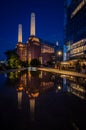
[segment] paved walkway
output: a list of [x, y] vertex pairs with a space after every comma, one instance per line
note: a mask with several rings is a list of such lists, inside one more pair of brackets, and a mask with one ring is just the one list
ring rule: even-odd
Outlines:
[[62, 74], [75, 76], [80, 77], [86, 78], [86, 74], [75, 72], [71, 71], [61, 70], [53, 68], [38, 68], [38, 70], [43, 70], [44, 71], [57, 73]]

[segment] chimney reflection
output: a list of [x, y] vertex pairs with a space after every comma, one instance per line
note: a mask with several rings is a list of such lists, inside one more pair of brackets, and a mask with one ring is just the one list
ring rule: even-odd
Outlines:
[[43, 71], [41, 71], [39, 75], [39, 79], [40, 77], [42, 80], [43, 76]]
[[22, 107], [21, 103], [22, 105], [22, 91], [18, 91], [17, 93], [18, 97], [18, 109], [21, 109]]
[[35, 98], [30, 98], [30, 118], [33, 122], [35, 119]]
[[[35, 103], [37, 96], [38, 98], [39, 94], [44, 93], [44, 92], [49, 90], [54, 86], [54, 82], [55, 78], [57, 81], [57, 77], [56, 79], [54, 74], [52, 75], [51, 73], [47, 73], [42, 71], [26, 71], [22, 73], [18, 73], [17, 79], [15, 80], [14, 80], [16, 84], [15, 83], [15, 88], [17, 85], [17, 90], [16, 88], [17, 93], [17, 97], [18, 107], [19, 111], [21, 109], [23, 109], [22, 106], [23, 103], [21, 102], [25, 100], [22, 100], [24, 95], [23, 94], [24, 91], [26, 95], [27, 95], [29, 99], [29, 108], [30, 116], [30, 120], [33, 121], [35, 120], [35, 107], [36, 101]], [[61, 91], [59, 90], [63, 88], [62, 87], [60, 81], [60, 79], [57, 85], [59, 85], [61, 86], [58, 86], [58, 90]], [[16, 77], [15, 74], [17, 73], [12, 73], [11, 77], [10, 75], [10, 80], [13, 80], [13, 76], [14, 78]]]
[[33, 92], [30, 91], [32, 90], [30, 90], [26, 91], [26, 92], [29, 98], [30, 106], [30, 120], [33, 121], [35, 120], [35, 100], [39, 95], [39, 91]]
[[18, 109], [21, 109], [22, 107], [22, 97], [23, 93], [22, 95], [23, 88], [23, 85], [22, 84], [18, 84], [17, 92], [18, 104]]
[[64, 76], [63, 81], [63, 91], [65, 92], [67, 88], [66, 85], [66, 78]]

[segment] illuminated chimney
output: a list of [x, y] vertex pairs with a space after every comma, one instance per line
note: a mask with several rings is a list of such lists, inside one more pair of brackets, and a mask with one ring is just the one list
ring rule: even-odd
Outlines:
[[20, 23], [18, 26], [18, 42], [22, 42], [22, 25]]
[[31, 19], [30, 32], [30, 36], [35, 36], [35, 13], [31, 13]]

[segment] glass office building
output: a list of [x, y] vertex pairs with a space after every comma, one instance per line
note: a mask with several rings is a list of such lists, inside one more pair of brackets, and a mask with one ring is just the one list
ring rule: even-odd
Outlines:
[[65, 43], [67, 50], [67, 60], [77, 60], [79, 59], [83, 61], [84, 60], [85, 62], [86, 56], [86, 0], [65, 0]]

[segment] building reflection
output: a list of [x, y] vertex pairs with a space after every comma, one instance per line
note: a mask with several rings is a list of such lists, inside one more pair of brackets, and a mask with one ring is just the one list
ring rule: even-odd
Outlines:
[[66, 83], [67, 87], [67, 90], [68, 92], [73, 94], [78, 97], [82, 99], [85, 99], [86, 101], [86, 88], [85, 87], [86, 83], [86, 79], [82, 78], [74, 77], [73, 76], [69, 76], [67, 79], [67, 85]]
[[63, 89], [63, 82], [62, 78], [59, 77], [61, 76], [53, 74], [51, 77], [52, 81], [54, 81], [55, 92], [57, 93], [62, 91]]
[[56, 93], [57, 93], [62, 90], [62, 86], [61, 85], [57, 85], [56, 89]]
[[41, 93], [43, 91], [45, 91], [53, 87], [54, 85], [54, 81], [51, 80], [51, 74], [46, 72], [42, 73], [42, 76], [40, 85], [40, 89]]
[[19, 85], [18, 83], [17, 90], [16, 88], [17, 92], [18, 104], [18, 109], [22, 109], [22, 102], [23, 90], [24, 88], [22, 87], [24, 87], [22, 83], [20, 83]]
[[35, 119], [35, 98], [30, 98], [30, 118], [33, 122]]
[[60, 75], [61, 78], [63, 78], [63, 87], [64, 85], [63, 89], [65, 89], [62, 91], [66, 91], [82, 99], [85, 99], [86, 101], [86, 91], [85, 87], [86, 83], [86, 79], [85, 78], [81, 78], [68, 75]]
[[[14, 72], [9, 74], [8, 77], [8, 82], [10, 79], [11, 86], [12, 86], [16, 89], [17, 95], [18, 108], [19, 110], [22, 109], [25, 96], [26, 95], [28, 103], [26, 105], [29, 103], [29, 107], [28, 108], [30, 115], [30, 120], [33, 121], [34, 121], [36, 117], [35, 112], [36, 114], [36, 105], [37, 101], [36, 99], [42, 95], [40, 94], [43, 94], [51, 90], [53, 90], [55, 94], [58, 94], [60, 92], [67, 92], [76, 96], [82, 99], [86, 99], [86, 91], [85, 87], [86, 83], [86, 79], [80, 78], [75, 77], [67, 75], [59, 75], [57, 74], [38, 71], [26, 71], [22, 72], [18, 72], [14, 73]], [[12, 84], [13, 82], [13, 86]]]
[[[13, 84], [13, 88], [15, 86], [17, 94], [18, 108], [20, 110], [22, 109], [23, 105], [22, 101], [23, 102], [24, 93], [25, 94], [26, 94], [28, 98], [29, 103], [30, 117], [31, 121], [34, 121], [35, 119], [35, 112], [36, 98], [46, 91], [47, 91], [54, 87], [54, 80], [52, 80], [51, 75], [51, 74], [45, 72], [33, 71], [27, 71], [23, 72], [15, 72], [17, 73], [13, 72], [9, 73], [8, 78], [8, 80], [10, 80], [9, 84], [11, 82], [15, 83], [13, 82], [16, 82], [14, 86]], [[53, 78], [55, 79], [54, 75]]]
[[83, 88], [81, 88], [83, 87], [76, 84], [71, 84], [70, 87], [67, 88], [67, 91], [77, 96], [82, 99], [85, 99], [86, 101], [86, 90]]
[[66, 75], [60, 75], [60, 76], [63, 80], [63, 92], [66, 92], [67, 88], [66, 85], [66, 81], [67, 77], [70, 77]]

